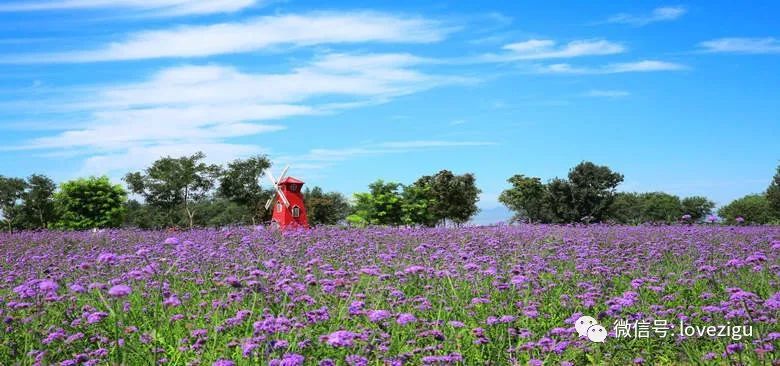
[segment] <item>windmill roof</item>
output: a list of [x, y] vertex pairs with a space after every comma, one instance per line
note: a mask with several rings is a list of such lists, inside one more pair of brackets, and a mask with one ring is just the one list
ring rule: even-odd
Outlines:
[[287, 177], [285, 178], [278, 183], [280, 184], [304, 184], [304, 182], [293, 177]]

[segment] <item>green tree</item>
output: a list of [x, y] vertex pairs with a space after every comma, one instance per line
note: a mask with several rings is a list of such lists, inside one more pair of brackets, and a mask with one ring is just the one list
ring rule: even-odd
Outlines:
[[354, 196], [356, 201], [354, 214], [349, 216], [348, 221], [355, 223], [359, 222], [363, 222], [374, 225], [391, 225], [396, 226], [403, 223], [403, 198], [400, 191], [402, 184], [393, 182], [385, 182], [380, 179], [369, 185], [369, 192], [365, 193], [356, 193]]
[[49, 178], [43, 175], [33, 174], [27, 180], [27, 188], [22, 198], [24, 204], [21, 206], [22, 218], [22, 226], [28, 229], [47, 228], [58, 219], [53, 198], [56, 188], [56, 184]]
[[687, 214], [691, 216], [691, 220], [695, 222], [702, 220], [713, 212], [715, 205], [715, 203], [702, 196], [693, 196], [684, 198], [681, 202], [683, 215]]
[[198, 214], [195, 218], [195, 225], [201, 227], [221, 227], [233, 225], [238, 225], [255, 224], [252, 208], [223, 198], [218, 197], [199, 201], [195, 204]]
[[643, 200], [639, 193], [627, 192], [618, 192], [615, 196], [609, 210], [608, 218], [615, 222], [623, 224], [631, 224], [636, 225], [643, 222], [642, 214]]
[[582, 162], [573, 168], [568, 175], [568, 181], [571, 186], [572, 210], [577, 215], [576, 220], [591, 221], [601, 221], [604, 219], [608, 209], [614, 198], [616, 188], [623, 180], [623, 175], [613, 171], [606, 166], [600, 166], [590, 162]]
[[20, 205], [24, 196], [25, 190], [27, 188], [27, 184], [23, 179], [0, 176], [0, 223], [5, 230], [12, 231], [17, 224], [18, 218], [20, 214]]
[[774, 218], [780, 219], [780, 165], [779, 165], [773, 178], [765, 194], [768, 201], [773, 214]]
[[127, 200], [127, 193], [121, 185], [111, 183], [108, 177], [104, 176], [98, 178], [94, 177], [72, 180], [61, 184], [60, 191], [55, 194], [55, 200], [60, 216], [56, 226], [60, 228], [80, 230], [95, 228], [107, 228], [118, 227], [122, 225], [125, 211], [125, 204]]
[[550, 213], [550, 222], [557, 223], [565, 223], [578, 222], [582, 216], [576, 211], [574, 197], [573, 186], [566, 179], [555, 178], [546, 184], [547, 190], [545, 198], [546, 205]]
[[161, 229], [170, 225], [168, 213], [158, 207], [154, 207], [136, 200], [131, 200], [125, 203], [125, 220], [123, 226], [144, 229]]
[[561, 223], [603, 221], [611, 216], [610, 206], [615, 198], [615, 189], [623, 180], [623, 175], [615, 172], [605, 166], [596, 165], [590, 162], [582, 162], [571, 169], [568, 174], [568, 179], [555, 178], [543, 185], [538, 178], [516, 175], [507, 180], [513, 187], [501, 193], [499, 200], [516, 213], [516, 218], [531, 221]]
[[402, 204], [402, 222], [407, 225], [421, 225], [429, 227], [435, 227], [439, 220], [434, 212], [434, 208], [437, 204], [436, 199], [431, 192], [431, 187], [427, 186], [413, 185], [404, 187], [402, 195], [403, 199]]
[[475, 214], [479, 211], [477, 204], [481, 191], [476, 185], [476, 180], [474, 175], [470, 173], [460, 175], [456, 175], [447, 170], [443, 170], [432, 176], [424, 176], [418, 179], [413, 185], [423, 188], [428, 187], [430, 193], [435, 201], [433, 208], [433, 212], [436, 218], [442, 221], [446, 224], [446, 220], [451, 220], [457, 224], [461, 224], [466, 222]]
[[682, 207], [681, 202], [678, 196], [673, 195], [661, 192], [651, 192], [640, 194], [642, 215], [641, 216], [642, 222], [670, 223], [675, 222], [682, 216]]
[[206, 198], [214, 190], [217, 180], [221, 175], [221, 168], [217, 165], [210, 165], [203, 162], [205, 156], [201, 151], [193, 155], [175, 158], [169, 156], [159, 159], [143, 172], [128, 173], [124, 179], [132, 192], [143, 196], [147, 203], [164, 210], [168, 213], [169, 223], [174, 225], [178, 223], [177, 216], [174, 211], [178, 209], [183, 212], [187, 224], [190, 228], [194, 227], [196, 210], [195, 204]]
[[546, 204], [547, 192], [547, 187], [541, 182], [540, 178], [534, 177], [527, 177], [521, 174], [510, 177], [507, 181], [513, 186], [511, 188], [503, 191], [499, 197], [499, 201], [515, 213], [513, 220], [517, 221], [532, 222], [540, 222], [544, 223], [550, 221], [550, 215]]
[[308, 223], [313, 226], [322, 225], [335, 225], [347, 218], [350, 212], [350, 205], [346, 198], [341, 194], [337, 192], [330, 192], [326, 193], [319, 187], [316, 186], [311, 189], [306, 188], [303, 193], [307, 214]]
[[754, 194], [742, 197], [733, 201], [727, 205], [719, 209], [718, 215], [726, 220], [727, 223], [735, 223], [737, 217], [742, 217], [746, 223], [759, 224], [766, 224], [773, 220], [770, 203], [766, 196], [761, 194]]
[[218, 192], [219, 195], [239, 205], [246, 207], [250, 215], [250, 220], [253, 224], [270, 220], [272, 211], [264, 208], [266, 200], [275, 194], [275, 190], [264, 190], [260, 184], [260, 181], [265, 172], [271, 165], [269, 159], [265, 156], [260, 155], [241, 160], [236, 160], [228, 164], [227, 168], [221, 177]]

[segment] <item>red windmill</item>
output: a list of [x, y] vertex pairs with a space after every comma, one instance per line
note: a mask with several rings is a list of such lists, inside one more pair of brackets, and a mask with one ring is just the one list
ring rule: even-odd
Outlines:
[[272, 224], [283, 230], [287, 228], [301, 227], [305, 228], [309, 227], [307, 220], [306, 211], [303, 200], [302, 189], [304, 182], [292, 177], [284, 177], [289, 167], [288, 165], [282, 172], [277, 181], [269, 171], [265, 172], [276, 190], [276, 195], [268, 200], [265, 206], [267, 211], [274, 203], [272, 219]]

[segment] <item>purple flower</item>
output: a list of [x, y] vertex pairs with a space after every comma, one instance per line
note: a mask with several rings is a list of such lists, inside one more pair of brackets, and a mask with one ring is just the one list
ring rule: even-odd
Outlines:
[[744, 348], [743, 344], [735, 343], [726, 346], [726, 354], [731, 354], [741, 352]]
[[235, 366], [235, 362], [225, 359], [219, 359], [212, 364], [212, 366]]
[[87, 323], [90, 324], [98, 323], [99, 322], [103, 319], [108, 316], [108, 313], [104, 312], [95, 312], [90, 314], [89, 314], [87, 318]]
[[112, 264], [116, 262], [117, 261], [117, 257], [114, 253], [106, 252], [108, 253], [103, 253], [98, 256], [97, 258], [97, 262], [103, 264]]
[[363, 301], [353, 301], [350, 305], [348, 310], [351, 315], [359, 315], [362, 310], [365, 304]]
[[462, 362], [463, 358], [459, 353], [452, 353], [454, 354], [435, 356], [426, 356], [422, 358], [423, 365], [444, 365], [457, 364]]
[[353, 342], [357, 335], [352, 332], [344, 330], [340, 330], [330, 334], [326, 336], [325, 340], [327, 344], [337, 347], [351, 347], [353, 344]]
[[51, 280], [42, 280], [38, 285], [39, 290], [46, 292], [51, 292], [56, 291], [59, 287], [57, 283]]
[[108, 294], [115, 297], [124, 297], [128, 295], [132, 292], [132, 290], [129, 286], [125, 285], [115, 285], [109, 289]]
[[179, 299], [176, 295], [172, 295], [163, 301], [163, 305], [167, 307], [176, 307], [181, 305], [181, 301]]
[[169, 237], [165, 239], [164, 244], [171, 245], [177, 245], [181, 242], [180, 241], [177, 237]]
[[367, 366], [369, 361], [365, 358], [361, 356], [357, 355], [350, 355], [346, 357], [346, 363], [350, 366]]
[[458, 321], [449, 321], [448, 324], [449, 325], [454, 328], [462, 328], [466, 325], [462, 322]]
[[396, 320], [397, 324], [401, 325], [405, 325], [416, 322], [417, 318], [412, 314], [408, 313], [402, 313], [397, 316]]
[[511, 283], [516, 286], [520, 286], [521, 285], [529, 282], [529, 281], [528, 277], [521, 275], [516, 275], [511, 278]]
[[79, 284], [72, 284], [69, 286], [69, 290], [72, 292], [77, 293], [82, 293], [86, 291], [86, 288], [83, 286]]
[[252, 341], [247, 341], [242, 344], [242, 356], [246, 358], [250, 357], [254, 351], [259, 345], [256, 343]]
[[390, 317], [391, 315], [390, 311], [384, 310], [370, 310], [367, 314], [370, 321], [375, 323], [386, 319]]
[[285, 354], [278, 364], [278, 366], [300, 366], [304, 364], [304, 360], [305, 360], [304, 356], [297, 354]]
[[764, 306], [768, 309], [773, 311], [780, 310], [780, 292], [776, 292], [776, 293], [766, 300], [764, 302]]

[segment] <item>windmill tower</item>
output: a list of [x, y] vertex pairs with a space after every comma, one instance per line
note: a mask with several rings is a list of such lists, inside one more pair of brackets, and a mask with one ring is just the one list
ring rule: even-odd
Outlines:
[[287, 166], [282, 172], [278, 179], [274, 178], [270, 171], [266, 171], [266, 174], [273, 185], [277, 194], [268, 200], [265, 206], [267, 211], [273, 204], [272, 225], [276, 225], [283, 230], [289, 228], [309, 228], [303, 199], [302, 188], [304, 182], [295, 178], [285, 176], [290, 166]]

